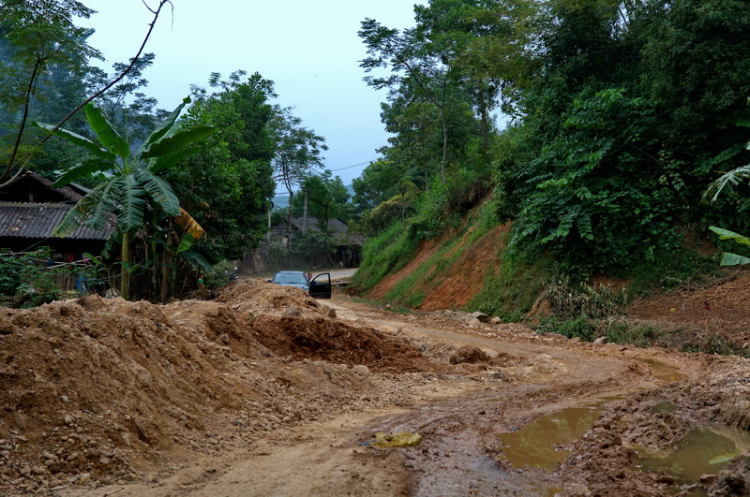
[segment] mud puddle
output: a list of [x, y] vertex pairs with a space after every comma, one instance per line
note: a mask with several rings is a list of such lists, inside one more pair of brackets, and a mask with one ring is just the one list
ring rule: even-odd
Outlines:
[[516, 468], [533, 467], [545, 469], [553, 469], [569, 457], [570, 451], [561, 447], [574, 442], [589, 430], [600, 416], [602, 410], [598, 407], [575, 407], [547, 414], [535, 421], [526, 425], [517, 431], [500, 435], [503, 454], [506, 460]]
[[702, 475], [716, 474], [734, 458], [750, 448], [750, 433], [738, 428], [723, 426], [711, 426], [704, 428], [692, 430], [676, 446], [674, 451], [666, 455], [658, 455], [649, 453], [642, 449], [636, 448], [640, 460], [637, 466], [643, 470], [653, 472], [662, 472], [672, 475], [677, 485], [698, 483]]
[[646, 363], [651, 370], [654, 377], [664, 382], [670, 383], [680, 381], [686, 379], [685, 375], [679, 372], [678, 368], [669, 364], [649, 358], [634, 357], [635, 360]]

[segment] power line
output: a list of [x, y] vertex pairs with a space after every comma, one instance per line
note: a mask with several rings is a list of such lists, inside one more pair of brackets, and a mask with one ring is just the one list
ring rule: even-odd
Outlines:
[[375, 159], [373, 160], [367, 161], [362, 163], [344, 167], [332, 170], [329, 170], [332, 172], [336, 172], [361, 166], [366, 164], [370, 164], [374, 162], [379, 159]]

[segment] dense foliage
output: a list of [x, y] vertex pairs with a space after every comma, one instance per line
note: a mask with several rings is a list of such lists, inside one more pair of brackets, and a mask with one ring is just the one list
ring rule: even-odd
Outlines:
[[[582, 284], [595, 274], [626, 276], [647, 266], [667, 269], [693, 259], [684, 255], [686, 232], [708, 237], [707, 226], [720, 220], [721, 225], [741, 233], [749, 233], [747, 188], [744, 183], [711, 204], [701, 201], [707, 186], [721, 174], [750, 162], [747, 150], [749, 116], [750, 4], [739, 0], [545, 0], [434, 0], [415, 8], [415, 28], [394, 31], [369, 18], [360, 33], [369, 53], [362, 63], [372, 87], [389, 89], [382, 116], [387, 129], [395, 134], [383, 151], [386, 158], [370, 166], [355, 184], [355, 202], [374, 209], [364, 218], [373, 234], [388, 226], [388, 239], [394, 239], [394, 225], [383, 221], [382, 211], [401, 220], [401, 231], [426, 239], [453, 225], [451, 218], [474, 206], [472, 199], [488, 185], [486, 164], [490, 164], [498, 220], [513, 220], [506, 262], [510, 267], [543, 257], [551, 275]], [[503, 131], [486, 125], [489, 110], [500, 106], [509, 120]], [[405, 182], [414, 185], [421, 194], [412, 194], [407, 203]], [[414, 248], [411, 242], [398, 257], [406, 256]], [[499, 278], [516, 278], [508, 268]], [[384, 255], [373, 255], [382, 269]]]
[[[55, 231], [63, 236], [82, 223], [92, 226], [116, 223], [115, 233], [109, 241], [106, 261], [123, 283], [121, 295], [128, 298], [128, 281], [133, 277], [133, 297], [163, 300], [198, 287], [198, 276], [212, 267], [235, 263], [264, 238], [276, 180], [292, 189], [305, 185], [313, 214], [324, 219], [335, 216], [350, 217], [351, 209], [338, 205], [349, 197], [339, 178], [318, 176], [326, 140], [307, 127], [288, 109], [270, 103], [275, 95], [273, 82], [256, 73], [247, 78], [245, 71], [235, 71], [225, 82], [218, 73], [211, 74], [208, 90], [194, 85], [191, 104], [178, 120], [179, 111], [188, 101], [171, 114], [159, 109], [157, 99], [148, 96], [144, 72], [157, 60], [154, 54], [142, 52], [151, 30], [133, 60], [113, 65], [114, 76], [88, 63], [102, 54], [87, 44], [92, 31], [76, 25], [96, 12], [76, 0], [1, 0], [0, 11], [0, 187], [28, 168], [56, 181], [55, 187], [75, 182], [91, 189]], [[154, 27], [167, 0], [160, 0], [154, 8], [146, 6], [154, 16], [150, 28]], [[207, 138], [209, 129], [218, 131], [196, 146], [194, 140]], [[75, 112], [86, 104], [86, 116]], [[66, 140], [48, 140], [54, 134]], [[294, 249], [307, 250], [307, 244]]]

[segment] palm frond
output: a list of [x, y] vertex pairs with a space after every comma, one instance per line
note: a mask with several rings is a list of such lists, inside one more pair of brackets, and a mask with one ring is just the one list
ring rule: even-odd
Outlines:
[[746, 165], [737, 168], [726, 173], [709, 185], [709, 187], [703, 196], [704, 200], [715, 201], [722, 190], [726, 188], [730, 189], [740, 183], [741, 181], [750, 179], [750, 165]]
[[143, 186], [133, 174], [127, 174], [117, 178], [115, 181], [121, 189], [121, 195], [118, 195], [121, 201], [120, 209], [117, 217], [120, 231], [125, 232], [130, 232], [142, 226], [144, 215], [144, 207], [146, 203], [146, 191]]
[[69, 184], [82, 178], [90, 177], [94, 173], [105, 171], [112, 168], [113, 163], [104, 161], [103, 160], [93, 159], [84, 162], [70, 169], [57, 179], [52, 186], [58, 188]]
[[170, 136], [165, 137], [151, 145], [143, 154], [146, 157], [158, 157], [173, 154], [182, 150], [194, 142], [199, 141], [209, 136], [215, 132], [217, 128], [213, 126], [202, 125], [200, 126], [194, 126], [184, 130], [179, 131]]
[[166, 117], [149, 136], [140, 147], [138, 151], [138, 155], [143, 153], [154, 143], [158, 141], [169, 133], [172, 129], [178, 117], [184, 106], [190, 103], [191, 101], [190, 97], [186, 97], [181, 104]]
[[86, 105], [85, 110], [89, 124], [94, 131], [104, 147], [116, 156], [122, 157], [126, 162], [130, 155], [130, 150], [128, 144], [117, 131], [115, 127], [107, 120], [101, 109], [90, 103]]
[[75, 145], [83, 147], [93, 155], [104, 161], [112, 163], [115, 161], [115, 156], [107, 150], [103, 149], [99, 145], [85, 137], [73, 132], [63, 129], [55, 129], [55, 126], [43, 123], [34, 122], [33, 124], [38, 127], [51, 132], [54, 130], [54, 134], [59, 137], [63, 138]]
[[186, 211], [182, 208], [180, 208], [180, 215], [175, 218], [175, 222], [188, 234], [195, 240], [200, 239], [205, 233], [205, 231], [193, 217]]
[[101, 229], [106, 225], [117, 211], [118, 204], [117, 197], [119, 190], [118, 180], [114, 178], [109, 181], [99, 185], [92, 190], [92, 194], [95, 191], [99, 192], [97, 201], [92, 207], [89, 214], [89, 218], [86, 222], [86, 225], [94, 229]]
[[156, 202], [160, 204], [165, 213], [170, 216], [175, 217], [180, 215], [180, 204], [169, 183], [151, 173], [149, 170], [141, 168], [134, 173], [137, 178], [149, 194]]

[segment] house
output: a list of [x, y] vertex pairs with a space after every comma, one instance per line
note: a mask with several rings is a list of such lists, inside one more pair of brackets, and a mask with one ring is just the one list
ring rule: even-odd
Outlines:
[[82, 225], [68, 237], [53, 237], [52, 232], [68, 212], [87, 192], [85, 188], [74, 185], [58, 188], [51, 187], [53, 182], [33, 172], [28, 171], [19, 176], [9, 184], [0, 189], [0, 249], [9, 249], [14, 252], [27, 252], [43, 246], [51, 247], [53, 260], [69, 262], [82, 259], [84, 253], [98, 254], [102, 252], [107, 240], [114, 230], [114, 226], [108, 226], [102, 229], [92, 229]]
[[[348, 226], [337, 219], [332, 219], [327, 222], [327, 231], [332, 236], [335, 247], [335, 252], [328, 255], [329, 260], [335, 265], [346, 267], [358, 267], [360, 260], [360, 249], [365, 240], [364, 236], [354, 233], [349, 233]], [[291, 232], [287, 234], [286, 223], [275, 225], [271, 232], [272, 237], [286, 239], [288, 244], [294, 243], [294, 237], [301, 233], [322, 231], [320, 222], [312, 216], [303, 216], [291, 219]]]
[[301, 234], [312, 232], [322, 232], [321, 223], [315, 218], [308, 215], [292, 219], [288, 231], [286, 222], [280, 223], [272, 227], [268, 234], [266, 241], [260, 248], [251, 251], [241, 262], [241, 270], [248, 274], [261, 274], [285, 269], [302, 270], [306, 271], [316, 269], [339, 267], [359, 267], [361, 247], [365, 240], [365, 236], [349, 232], [347, 224], [335, 219], [329, 220], [325, 231], [331, 235], [335, 249], [331, 252], [324, 251], [320, 252], [314, 251], [303, 253], [288, 249], [293, 249]]

